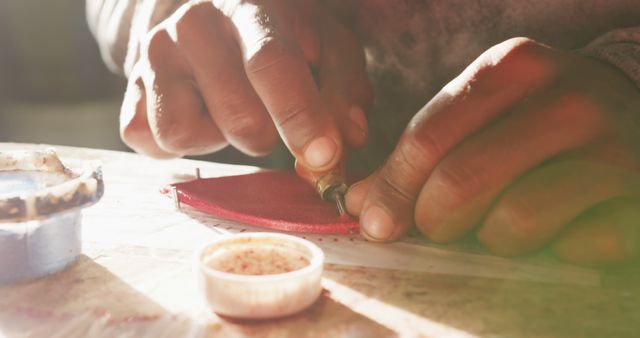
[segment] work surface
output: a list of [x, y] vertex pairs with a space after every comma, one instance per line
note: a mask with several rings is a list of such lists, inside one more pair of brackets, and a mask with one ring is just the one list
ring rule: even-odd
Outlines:
[[[56, 147], [63, 160], [102, 160], [106, 192], [98, 204], [84, 211], [83, 232], [83, 253], [78, 262], [64, 272], [22, 284], [0, 286], [0, 337], [244, 337], [297, 337], [314, 336], [379, 337], [394, 336], [588, 337], [636, 337], [640, 335], [640, 266], [606, 272], [570, 267], [544, 255], [513, 260], [489, 256], [475, 248], [434, 246], [416, 236], [392, 245], [366, 243], [358, 236], [305, 236], [325, 249], [328, 259], [322, 281], [325, 290], [318, 301], [303, 313], [284, 319], [259, 322], [234, 321], [209, 314], [197, 296], [191, 266], [192, 249], [221, 234], [261, 230], [249, 226], [213, 218], [189, 209], [175, 210], [173, 202], [158, 191], [166, 183], [192, 179], [197, 167], [205, 177], [256, 172], [256, 168], [225, 165], [187, 160], [156, 161], [134, 154], [64, 147]], [[0, 144], [0, 149], [34, 149], [33, 145]]]

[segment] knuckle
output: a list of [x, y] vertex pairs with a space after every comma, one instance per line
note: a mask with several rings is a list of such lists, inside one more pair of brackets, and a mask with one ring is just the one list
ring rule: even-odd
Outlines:
[[435, 170], [430, 179], [432, 183], [432, 188], [437, 191], [436, 195], [441, 196], [447, 196], [446, 200], [451, 204], [451, 207], [460, 205], [467, 201], [478, 189], [480, 185], [478, 174], [462, 165], [446, 164]]
[[141, 134], [145, 131], [139, 127], [141, 126], [131, 123], [124, 126], [121, 126], [120, 131], [120, 136], [123, 142], [127, 145], [133, 148], [139, 142]]
[[445, 90], [462, 95], [472, 95], [482, 98], [493, 95], [498, 90], [503, 90], [505, 81], [512, 83], [515, 90], [525, 91], [523, 94], [531, 94], [535, 88], [548, 83], [557, 77], [560, 71], [549, 54], [549, 48], [527, 38], [512, 38], [490, 48], [479, 57], [460, 75], [445, 86]]
[[606, 115], [596, 102], [587, 94], [578, 88], [565, 91], [554, 103], [552, 107], [541, 112], [545, 118], [557, 125], [574, 126], [575, 131], [580, 130], [588, 136], [592, 134], [607, 130], [610, 125]]
[[228, 119], [226, 123], [227, 127], [226, 133], [229, 138], [243, 140], [250, 140], [254, 138], [261, 133], [264, 128], [264, 122], [260, 119], [247, 114], [232, 114]]
[[176, 131], [160, 137], [159, 142], [165, 149], [171, 152], [176, 152], [178, 153], [187, 151], [194, 147], [194, 141], [193, 137], [191, 133], [187, 133], [183, 131]]
[[507, 237], [516, 243], [524, 243], [537, 238], [540, 231], [535, 222], [537, 214], [531, 204], [525, 201], [510, 201], [500, 203], [491, 213], [487, 218], [485, 224], [488, 226], [503, 229], [508, 229]]
[[262, 133], [266, 126], [265, 124], [269, 122], [265, 113], [261, 112], [262, 108], [255, 104], [248, 103], [243, 95], [226, 95], [226, 98], [219, 101], [216, 106], [216, 109], [219, 113], [221, 120], [221, 125], [223, 133], [229, 138], [238, 140], [249, 140]]
[[429, 170], [435, 161], [443, 156], [445, 152], [445, 150], [440, 140], [435, 136], [430, 128], [423, 128], [412, 122], [409, 126], [406, 134], [402, 141], [400, 149], [407, 162], [411, 163], [418, 170]]
[[120, 111], [120, 116], [119, 120], [120, 128], [120, 135], [123, 141], [128, 145], [135, 143], [140, 137], [140, 135], [148, 133], [149, 127], [146, 118], [146, 102], [145, 97], [142, 92], [141, 88], [134, 84], [129, 87], [125, 95]]
[[556, 71], [552, 61], [548, 56], [548, 47], [544, 46], [533, 40], [526, 38], [512, 38], [496, 45], [492, 47], [481, 57], [482, 61], [476, 77], [487, 74], [492, 74], [493, 71], [500, 71], [509, 74], [518, 74], [518, 76], [526, 78], [540, 78], [540, 81], [547, 81], [555, 76]]
[[301, 104], [291, 105], [282, 109], [281, 111], [277, 113], [276, 121], [278, 125], [284, 129], [288, 130], [292, 130], [296, 128], [301, 128], [305, 126], [310, 126], [314, 124], [308, 119], [311, 115], [312, 109], [308, 103], [299, 103]]
[[175, 144], [177, 140], [183, 140], [188, 137], [188, 133], [185, 132], [183, 127], [182, 129], [176, 122], [171, 119], [167, 118], [162, 118], [161, 122], [157, 123], [155, 130], [155, 134], [161, 143], [168, 145]]
[[601, 233], [598, 239], [594, 241], [594, 250], [597, 255], [610, 262], [623, 262], [635, 257], [637, 254], [628, 244], [629, 240], [621, 237], [621, 235], [612, 231], [613, 232], [605, 232]]
[[281, 65], [286, 65], [290, 57], [292, 50], [289, 44], [286, 43], [281, 39], [272, 34], [269, 34], [260, 38], [247, 60], [246, 65], [246, 72], [252, 75], [264, 73], [271, 75], [279, 75], [277, 74], [272, 74], [274, 69], [279, 70]]
[[386, 196], [386, 198], [399, 202], [403, 205], [413, 205], [414, 197], [410, 192], [405, 191], [405, 185], [400, 182], [400, 179], [405, 176], [396, 172], [392, 174], [389, 170], [382, 170], [382, 171], [379, 177], [379, 180], [382, 186], [384, 192], [383, 196]]
[[532, 58], [538, 58], [542, 56], [542, 53], [545, 49], [545, 47], [537, 42], [528, 38], [518, 37], [509, 39], [497, 45], [498, 49], [504, 53], [503, 56], [506, 60], [516, 59], [517, 60], [523, 58], [527, 59]]
[[192, 120], [184, 121], [177, 117], [167, 118], [160, 123], [159, 122], [153, 131], [155, 139], [162, 149], [169, 152], [177, 154], [191, 154], [195, 155], [217, 151], [228, 144], [224, 137], [220, 135], [212, 135], [210, 130], [205, 126], [201, 120]]
[[160, 58], [163, 58], [166, 53], [167, 49], [172, 42], [166, 30], [161, 28], [156, 29], [148, 33], [142, 45], [143, 55], [145, 55], [151, 64], [155, 64]]
[[403, 234], [410, 225], [414, 224], [414, 212], [415, 198], [411, 193], [404, 190], [401, 182], [399, 182], [397, 175], [390, 175], [383, 168], [378, 175], [373, 185], [367, 193], [365, 205], [369, 205], [373, 204], [381, 206], [388, 210], [396, 226], [403, 230], [393, 235], [394, 238]]
[[173, 152], [181, 152], [187, 150], [193, 146], [196, 134], [193, 129], [186, 126], [178, 120], [164, 115], [163, 118], [156, 124], [154, 133], [157, 140], [160, 145], [167, 150]]
[[177, 36], [188, 34], [193, 34], [197, 30], [204, 18], [203, 17], [207, 12], [213, 10], [211, 4], [201, 2], [199, 3], [189, 3], [179, 9], [174, 20], [174, 25]]
[[599, 112], [599, 110], [596, 105], [591, 96], [586, 93], [579, 88], [568, 90], [567, 89], [560, 99], [558, 103], [560, 106], [560, 111], [564, 112], [569, 115], [568, 118], [574, 118], [578, 115], [586, 116], [595, 114]]
[[139, 140], [141, 135], [145, 133], [149, 128], [141, 123], [140, 123], [139, 119], [133, 119], [127, 123], [121, 123], [120, 128], [120, 135], [121, 139], [126, 143], [124, 144], [130, 145], [134, 144]]

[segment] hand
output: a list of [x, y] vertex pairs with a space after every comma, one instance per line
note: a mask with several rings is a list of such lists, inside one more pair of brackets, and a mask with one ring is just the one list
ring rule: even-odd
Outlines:
[[[296, 158], [309, 168], [319, 169], [332, 167], [341, 156], [343, 142], [352, 147], [361, 146], [366, 141], [367, 127], [364, 113], [373, 98], [366, 73], [363, 50], [350, 32], [326, 14], [312, 1], [273, 0], [269, 1], [222, 1], [190, 2], [181, 7], [170, 17], [149, 32], [141, 45], [141, 55], [131, 73], [121, 112], [121, 134], [124, 141], [136, 151], [156, 157], [171, 157], [214, 152], [230, 144], [247, 154], [256, 156], [266, 154], [276, 145], [278, 133]], [[317, 85], [312, 74], [311, 68], [317, 70]]]
[[527, 39], [518, 38], [506, 41], [490, 49], [473, 62], [465, 71], [446, 86], [412, 119], [387, 162], [371, 176], [351, 187], [346, 197], [349, 212], [359, 216], [364, 235], [371, 240], [388, 241], [400, 238], [413, 223], [434, 242], [447, 242], [455, 240], [475, 229], [478, 240], [494, 253], [507, 256], [530, 252], [550, 243], [556, 254], [569, 261], [589, 265], [607, 264], [627, 261], [638, 256], [640, 238], [640, 91], [618, 70], [606, 64], [568, 52], [556, 50]]

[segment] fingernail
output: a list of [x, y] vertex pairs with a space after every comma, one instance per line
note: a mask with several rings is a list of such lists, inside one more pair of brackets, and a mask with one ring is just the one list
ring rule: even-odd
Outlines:
[[386, 240], [392, 236], [394, 229], [394, 225], [392, 220], [386, 211], [379, 207], [375, 206], [370, 206], [365, 212], [361, 219], [362, 225], [367, 235], [376, 240]]
[[349, 110], [348, 114], [350, 119], [355, 126], [365, 135], [367, 134], [368, 126], [367, 120], [363, 110], [360, 107], [356, 106], [352, 106]]
[[337, 150], [337, 144], [329, 137], [324, 136], [315, 139], [308, 145], [304, 153], [304, 158], [308, 165], [314, 168], [320, 168], [325, 166], [331, 162], [334, 157]]

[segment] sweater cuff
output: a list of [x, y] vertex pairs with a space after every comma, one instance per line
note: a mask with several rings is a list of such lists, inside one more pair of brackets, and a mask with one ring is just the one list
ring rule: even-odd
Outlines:
[[618, 29], [601, 36], [593, 41], [585, 47], [577, 52], [609, 63], [623, 71], [636, 85], [640, 90], [640, 26], [634, 28]]
[[139, 58], [141, 53], [140, 49], [142, 40], [146, 34], [158, 24], [170, 16], [181, 6], [190, 0], [172, 0], [168, 1], [154, 0], [137, 0], [130, 26], [126, 57], [123, 63], [123, 70], [127, 77], [131, 74], [132, 69]]

